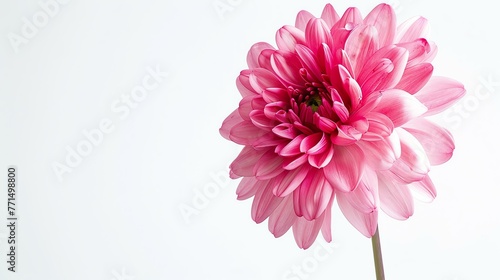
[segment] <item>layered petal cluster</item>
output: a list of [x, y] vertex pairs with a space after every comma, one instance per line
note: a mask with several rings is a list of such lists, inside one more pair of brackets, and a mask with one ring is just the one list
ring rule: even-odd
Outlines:
[[276, 32], [276, 48], [265, 42], [256, 43], [251, 47], [247, 57], [248, 69], [241, 71], [236, 83], [242, 98], [237, 109], [226, 118], [220, 129], [221, 136], [245, 147], [230, 166], [230, 178], [242, 178], [237, 190], [238, 199], [253, 198], [251, 213], [255, 222], [260, 223], [268, 219], [269, 230], [277, 237], [284, 235], [291, 227], [299, 248], [309, 248], [321, 230], [326, 241], [331, 241], [331, 208], [335, 197], [342, 212], [352, 225], [368, 238], [376, 232], [379, 209], [395, 219], [406, 219], [413, 214], [413, 191], [420, 192], [430, 199], [435, 198], [436, 190], [428, 174], [431, 166], [444, 163], [452, 156], [454, 145], [452, 134], [425, 118], [448, 108], [465, 94], [463, 84], [449, 78], [433, 76], [432, 61], [436, 54], [436, 45], [426, 39], [427, 20], [419, 16], [398, 25], [392, 6], [385, 4], [378, 5], [364, 18], [356, 7], [347, 9], [341, 17], [329, 3], [318, 18], [306, 11], [299, 12], [294, 26], [286, 25]]

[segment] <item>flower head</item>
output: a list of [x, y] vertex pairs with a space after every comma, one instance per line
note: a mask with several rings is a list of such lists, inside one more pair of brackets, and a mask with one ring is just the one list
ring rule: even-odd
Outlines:
[[253, 197], [252, 217], [258, 224], [268, 219], [269, 230], [278, 238], [292, 228], [299, 248], [308, 248], [315, 240], [320, 230], [327, 241], [331, 241], [331, 208], [335, 197], [342, 212], [354, 227], [370, 238], [376, 231], [379, 208], [394, 219], [406, 219], [414, 213], [412, 191], [419, 191], [433, 199], [437, 193], [428, 174], [431, 165], [442, 164], [451, 158], [454, 148], [454, 142], [450, 132], [425, 118], [447, 109], [466, 93], [463, 85], [449, 78], [432, 76], [433, 70], [432, 61], [436, 53], [436, 45], [425, 38], [427, 19], [420, 17], [411, 19], [397, 26], [393, 8], [386, 4], [377, 5], [364, 19], [357, 8], [348, 8], [341, 18], [329, 3], [319, 19], [306, 11], [299, 12], [294, 26], [286, 25], [276, 32], [277, 48], [265, 42], [256, 43], [251, 47], [247, 57], [248, 69], [241, 71], [236, 83], [242, 98], [237, 109], [226, 118], [220, 130], [222, 136], [245, 147], [230, 166], [230, 177], [235, 178], [243, 177], [237, 189], [238, 200]]

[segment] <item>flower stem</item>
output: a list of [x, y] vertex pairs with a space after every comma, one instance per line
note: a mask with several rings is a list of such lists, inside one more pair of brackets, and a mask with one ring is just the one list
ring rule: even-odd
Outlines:
[[380, 241], [378, 226], [377, 227], [376, 231], [372, 238], [372, 244], [374, 260], [375, 265], [376, 277], [377, 280], [385, 280], [383, 265], [382, 255]]

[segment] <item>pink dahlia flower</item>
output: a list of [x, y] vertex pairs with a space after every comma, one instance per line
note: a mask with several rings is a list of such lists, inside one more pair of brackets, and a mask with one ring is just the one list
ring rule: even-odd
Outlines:
[[277, 49], [264, 41], [251, 46], [247, 57], [248, 69], [241, 71], [236, 83], [242, 98], [237, 109], [226, 118], [220, 130], [222, 136], [245, 147], [230, 166], [230, 178], [243, 177], [236, 191], [240, 200], [253, 197], [252, 217], [258, 224], [268, 219], [269, 230], [278, 238], [292, 228], [297, 243], [300, 248], [310, 248], [320, 230], [327, 241], [331, 241], [331, 208], [335, 197], [342, 212], [352, 225], [364, 235], [370, 237], [376, 232], [379, 209], [395, 219], [408, 219], [414, 212], [412, 192], [418, 190], [432, 199], [437, 194], [428, 173], [431, 165], [442, 164], [451, 158], [454, 148], [454, 142], [450, 132], [425, 118], [447, 109], [465, 94], [463, 84], [449, 78], [432, 76], [433, 68], [431, 62], [436, 53], [436, 45], [424, 38], [428, 21], [420, 16], [396, 26], [395, 14], [391, 6], [386, 4], [377, 5], [364, 19], [357, 8], [348, 8], [341, 18], [329, 3], [319, 19], [306, 11], [299, 12], [294, 26], [285, 25], [276, 34]]

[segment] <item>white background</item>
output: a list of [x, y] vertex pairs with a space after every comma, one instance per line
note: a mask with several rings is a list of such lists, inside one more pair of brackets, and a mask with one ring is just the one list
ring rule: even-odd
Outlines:
[[[218, 132], [221, 122], [237, 105], [240, 97], [234, 82], [240, 70], [246, 67], [246, 53], [253, 43], [260, 41], [274, 42], [275, 30], [286, 24], [293, 24], [298, 10], [305, 9], [319, 16], [326, 1], [209, 0], [181, 1], [73, 1], [57, 5], [59, 10], [17, 46], [11, 42], [12, 34], [21, 36], [27, 18], [32, 24], [34, 15], [43, 23], [43, 10], [38, 1], [0, 1], [0, 178], [6, 178], [8, 164], [18, 166], [17, 206], [18, 224], [17, 273], [7, 272], [7, 190], [5, 180], [0, 189], [0, 279], [144, 280], [163, 279], [374, 279], [370, 240], [358, 233], [345, 219], [335, 204], [333, 215], [333, 245], [326, 245], [321, 236], [308, 251], [298, 249], [290, 232], [277, 240], [267, 231], [267, 222], [257, 225], [250, 218], [251, 201], [237, 201], [234, 193], [238, 182], [227, 179], [227, 167], [242, 147], [222, 139]], [[380, 226], [387, 279], [429, 280], [499, 279], [500, 245], [498, 135], [500, 78], [498, 30], [500, 19], [494, 2], [483, 0], [469, 2], [394, 0], [399, 23], [417, 14], [428, 18], [431, 25], [430, 38], [438, 44], [439, 52], [434, 64], [436, 74], [452, 77], [464, 83], [469, 92], [464, 99], [436, 120], [454, 133], [457, 148], [451, 161], [430, 171], [439, 193], [433, 204], [417, 202], [415, 215], [405, 222], [393, 220], [381, 213]], [[58, 179], [53, 164], [67, 164], [68, 149], [76, 150], [86, 139], [82, 131], [95, 131], [102, 120], [110, 122], [113, 129], [92, 146], [92, 150]], [[150, 91], [127, 115], [116, 111], [116, 106], [124, 106], [121, 95], [126, 97], [156, 68], [169, 76], [158, 78], [157, 88]], [[374, 1], [337, 1], [332, 4], [340, 14], [349, 6], [359, 6], [364, 16], [378, 3]], [[193, 209], [191, 215], [182, 215], [180, 209]], [[211, 197], [200, 199], [205, 191]]]

